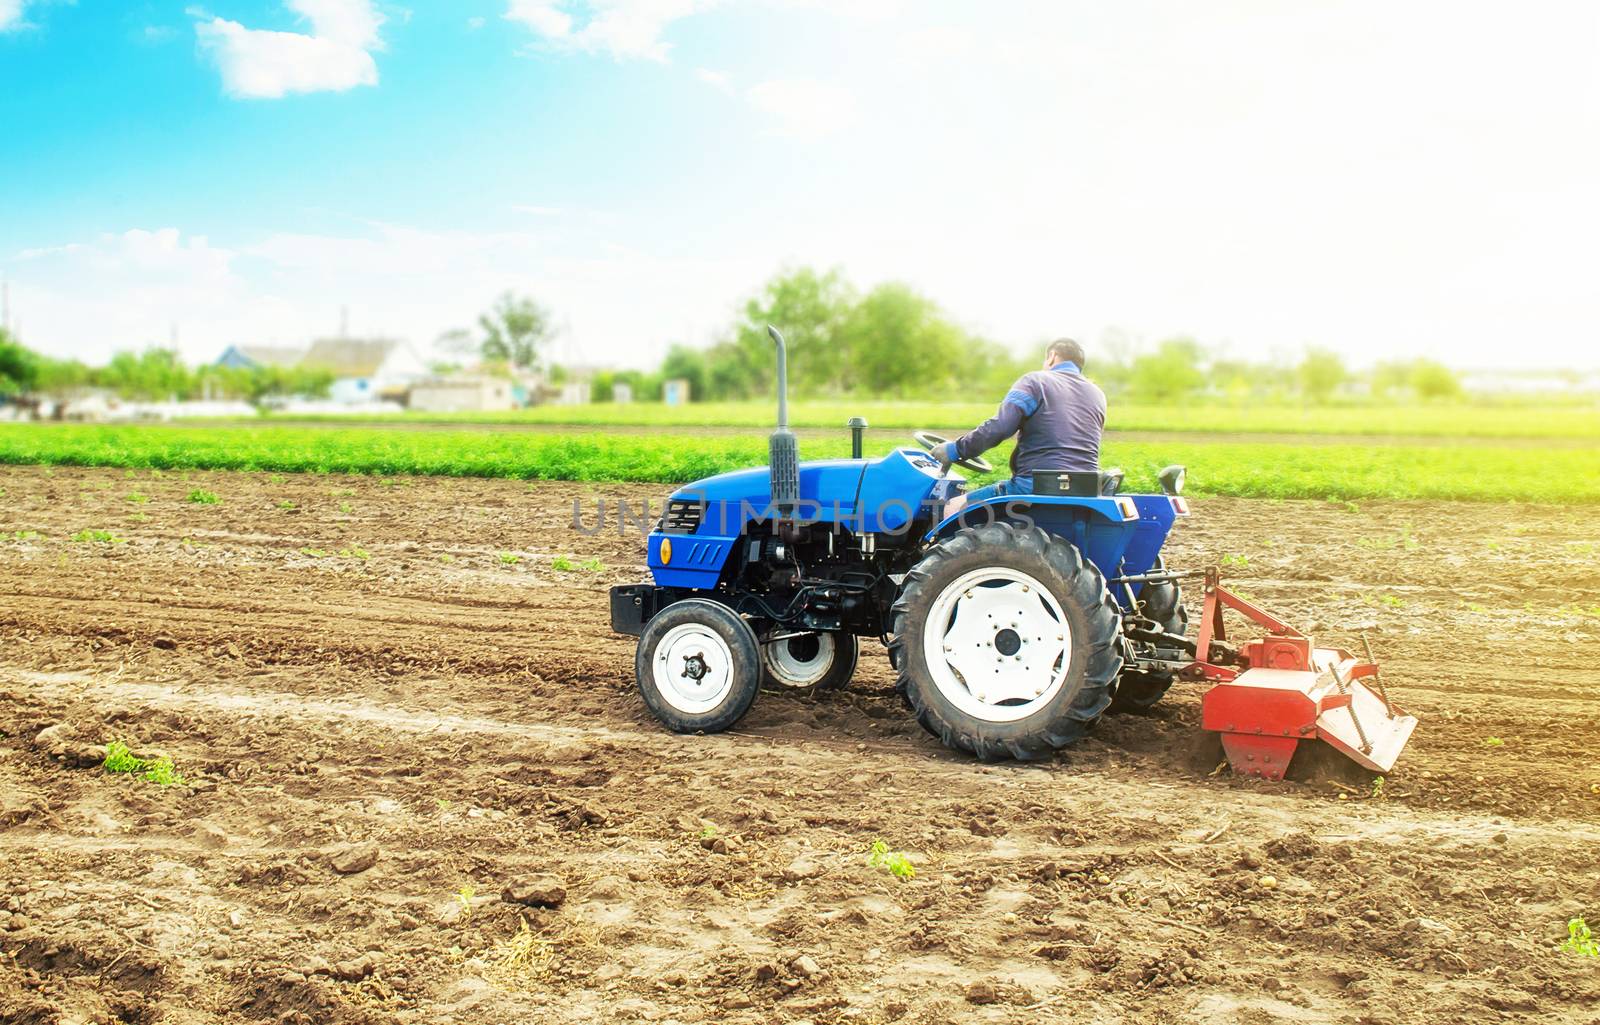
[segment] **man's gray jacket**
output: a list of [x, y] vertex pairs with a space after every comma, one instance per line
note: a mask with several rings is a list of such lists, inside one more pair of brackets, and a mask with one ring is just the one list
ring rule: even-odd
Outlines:
[[1039, 471], [1098, 471], [1099, 449], [1106, 417], [1106, 400], [1100, 388], [1085, 378], [1074, 363], [1063, 362], [1050, 369], [1030, 372], [1018, 379], [1003, 400], [996, 415], [955, 442], [961, 459], [980, 455], [1014, 433], [1019, 437], [1010, 459], [1012, 476], [1029, 476]]

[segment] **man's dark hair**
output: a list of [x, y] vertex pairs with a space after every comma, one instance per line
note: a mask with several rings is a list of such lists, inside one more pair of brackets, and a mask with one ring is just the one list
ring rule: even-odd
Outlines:
[[1069, 361], [1075, 364], [1080, 370], [1085, 369], [1086, 359], [1083, 347], [1077, 342], [1067, 337], [1051, 342], [1048, 348], [1049, 356], [1058, 361]]

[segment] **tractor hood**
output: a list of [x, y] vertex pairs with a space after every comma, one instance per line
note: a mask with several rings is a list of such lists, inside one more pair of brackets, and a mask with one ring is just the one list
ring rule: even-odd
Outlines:
[[[801, 519], [845, 524], [857, 532], [903, 531], [930, 497], [942, 502], [947, 486], [936, 461], [918, 449], [900, 448], [877, 460], [842, 459], [802, 462], [799, 467], [799, 515]], [[716, 475], [688, 485], [671, 495], [671, 501], [699, 504], [703, 510], [697, 535], [737, 536], [748, 521], [772, 518], [770, 474], [766, 468], [758, 467]]]

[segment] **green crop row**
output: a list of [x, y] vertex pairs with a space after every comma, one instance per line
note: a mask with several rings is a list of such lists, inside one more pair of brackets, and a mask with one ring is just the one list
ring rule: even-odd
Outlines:
[[[1462, 404], [1339, 406], [1327, 407], [1232, 405], [1197, 399], [1174, 405], [1110, 405], [1107, 427], [1112, 431], [1230, 434], [1296, 434], [1374, 436], [1382, 435], [1473, 438], [1600, 439], [1600, 409], [1589, 407], [1483, 406]], [[418, 423], [505, 423], [559, 425], [661, 427], [766, 427], [774, 417], [772, 402], [727, 402], [669, 407], [654, 403], [541, 406], [518, 411], [441, 414], [396, 414], [374, 419]], [[875, 429], [970, 428], [994, 413], [993, 403], [805, 401], [791, 407], [791, 424], [803, 428], [841, 428], [851, 416], [864, 416]], [[345, 416], [312, 419], [351, 423]]]
[[[713, 435], [582, 432], [516, 432], [297, 427], [192, 427], [0, 424], [0, 462], [144, 468], [429, 475], [681, 483], [729, 470], [766, 464], [768, 443], [761, 433]], [[1102, 462], [1125, 468], [1131, 489], [1154, 489], [1156, 471], [1172, 462], [1188, 465], [1191, 494], [1250, 497], [1339, 499], [1410, 498], [1560, 502], [1600, 502], [1600, 451], [1585, 447], [1542, 449], [1491, 446], [1235, 443], [1197, 439], [1178, 442], [1112, 442]], [[801, 446], [804, 459], [848, 456], [849, 440], [841, 432], [838, 438], [806, 438]], [[869, 446], [869, 454], [882, 454], [894, 444], [886, 439]], [[1009, 450], [1003, 446], [989, 456], [1004, 467]]]

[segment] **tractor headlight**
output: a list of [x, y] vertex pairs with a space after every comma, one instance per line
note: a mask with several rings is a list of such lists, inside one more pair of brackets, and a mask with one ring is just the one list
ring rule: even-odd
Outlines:
[[1158, 479], [1164, 493], [1168, 495], [1180, 495], [1185, 484], [1186, 470], [1183, 465], [1174, 464], [1166, 467], [1159, 472]]

